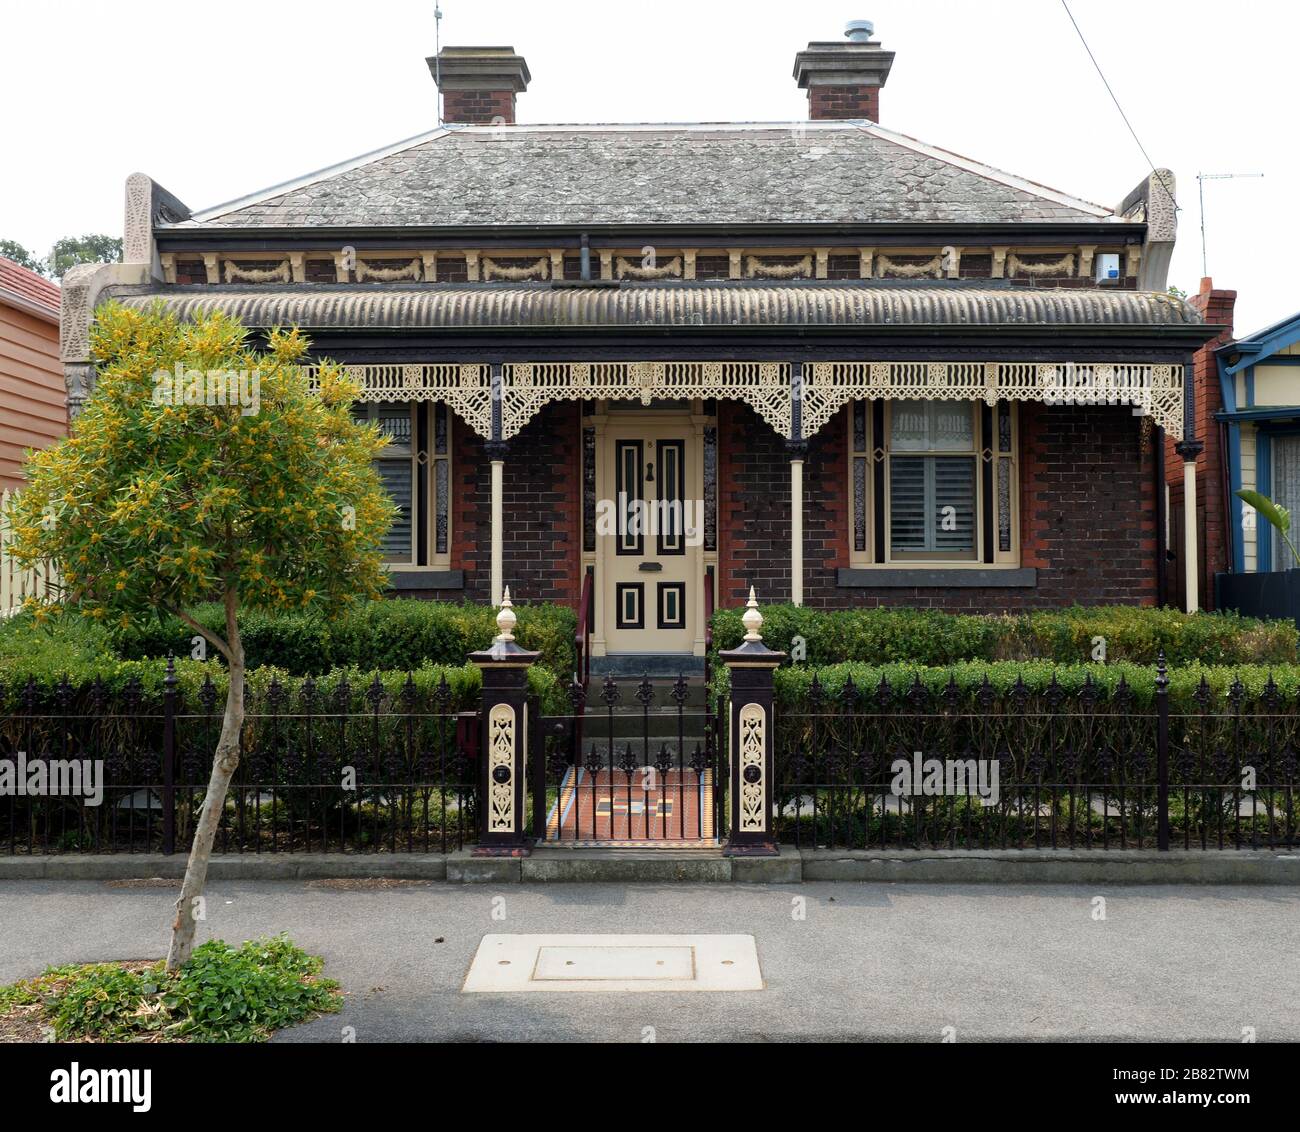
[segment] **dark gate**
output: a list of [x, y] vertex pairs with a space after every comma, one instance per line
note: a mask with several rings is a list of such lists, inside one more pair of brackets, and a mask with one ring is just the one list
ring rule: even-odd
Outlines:
[[531, 729], [529, 761], [533, 797], [532, 830], [537, 843], [583, 847], [694, 847], [717, 844], [725, 834], [727, 773], [718, 723], [726, 714], [711, 700], [702, 681], [618, 681], [609, 676], [589, 700], [584, 684], [570, 686], [571, 714], [544, 716], [533, 706], [537, 726]]

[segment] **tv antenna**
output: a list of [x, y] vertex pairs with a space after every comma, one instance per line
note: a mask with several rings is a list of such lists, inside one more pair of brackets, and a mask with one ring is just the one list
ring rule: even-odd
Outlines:
[[439, 126], [443, 125], [443, 101], [440, 77], [440, 27], [443, 14], [439, 3], [435, 0], [434, 18], [435, 22], [435, 43], [434, 74], [437, 93], [437, 122]]
[[1208, 180], [1253, 179], [1261, 179], [1265, 175], [1261, 173], [1197, 173], [1200, 214], [1201, 239], [1202, 247], [1202, 277], [1208, 276], [1204, 194], [1204, 182]]

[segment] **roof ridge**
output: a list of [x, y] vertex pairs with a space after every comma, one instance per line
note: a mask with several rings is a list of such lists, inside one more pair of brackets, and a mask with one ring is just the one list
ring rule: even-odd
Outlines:
[[445, 135], [451, 131], [446, 126], [434, 129], [326, 166], [303, 175], [192, 213], [189, 219], [169, 227], [181, 227], [194, 226], [234, 211], [301, 188], [395, 154]]
[[1114, 209], [1065, 192], [933, 144], [881, 126], [877, 123], [867, 121], [860, 128], [872, 135], [960, 167], [968, 171], [1061, 204], [1087, 211], [1096, 211], [1104, 217], [1116, 216]]

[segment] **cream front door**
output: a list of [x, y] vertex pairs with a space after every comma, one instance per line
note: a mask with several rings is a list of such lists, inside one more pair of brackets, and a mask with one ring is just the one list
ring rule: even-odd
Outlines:
[[600, 621], [606, 654], [692, 654], [697, 644], [701, 579], [700, 554], [703, 527], [700, 454], [696, 429], [688, 415], [628, 413], [629, 420], [612, 419], [603, 431], [598, 463], [598, 569], [602, 605]]

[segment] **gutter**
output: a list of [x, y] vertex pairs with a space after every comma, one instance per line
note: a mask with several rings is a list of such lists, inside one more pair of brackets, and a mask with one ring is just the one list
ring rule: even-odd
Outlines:
[[14, 308], [57, 326], [59, 322], [60, 316], [58, 308], [53, 309], [10, 291], [0, 289], [0, 303]]

